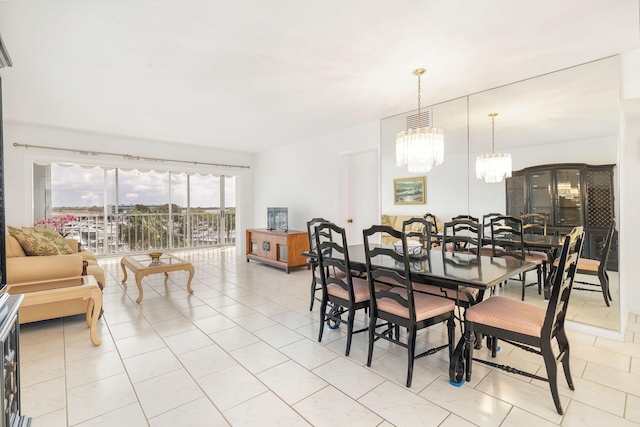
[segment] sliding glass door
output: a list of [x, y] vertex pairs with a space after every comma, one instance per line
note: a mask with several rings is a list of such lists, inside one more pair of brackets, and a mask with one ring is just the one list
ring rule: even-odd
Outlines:
[[[235, 243], [235, 177], [197, 174], [189, 175], [183, 172], [164, 172], [51, 163], [47, 165], [34, 164], [34, 222], [46, 220], [64, 235], [78, 240], [87, 248], [99, 254], [111, 254], [162, 249], [174, 249], [211, 246]], [[66, 218], [63, 225], [54, 219]]]

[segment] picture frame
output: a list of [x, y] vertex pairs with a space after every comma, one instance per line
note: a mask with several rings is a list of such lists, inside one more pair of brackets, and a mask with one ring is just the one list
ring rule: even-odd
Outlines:
[[426, 177], [422, 176], [423, 177], [399, 178], [394, 180], [394, 205], [401, 205], [426, 204]]

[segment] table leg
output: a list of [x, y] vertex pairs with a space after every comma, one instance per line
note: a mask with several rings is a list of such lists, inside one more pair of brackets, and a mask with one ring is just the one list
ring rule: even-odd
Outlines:
[[124, 276], [122, 283], [125, 283], [127, 279], [127, 274], [125, 266], [123, 262], [120, 263]]
[[194, 267], [191, 265], [190, 265], [186, 267], [186, 269], [190, 275], [187, 284], [187, 289], [189, 293], [193, 293], [193, 291], [191, 287], [191, 282], [194, 275]]
[[142, 302], [143, 296], [142, 278], [147, 275], [145, 274], [136, 273], [135, 278], [137, 286], [139, 291], [139, 295], [136, 301], [138, 303]]
[[465, 355], [465, 349], [466, 341], [464, 337], [461, 337], [450, 359], [450, 363], [449, 372], [450, 382], [454, 384], [461, 384], [465, 376], [465, 364], [466, 360]]
[[97, 323], [99, 318], [102, 305], [102, 293], [99, 288], [93, 288], [90, 292], [89, 300], [88, 305], [87, 315], [88, 321], [90, 315], [90, 338], [93, 345], [97, 346], [101, 344], [101, 341], [97, 334], [96, 329]]

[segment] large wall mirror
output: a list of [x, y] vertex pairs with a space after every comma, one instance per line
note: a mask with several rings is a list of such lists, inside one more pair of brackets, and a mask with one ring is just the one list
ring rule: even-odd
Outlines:
[[[475, 168], [476, 156], [491, 153], [492, 137], [492, 123], [490, 113], [498, 113], [495, 119], [495, 151], [511, 153], [514, 172], [536, 166], [562, 164], [612, 165], [618, 164], [619, 118], [619, 63], [617, 57], [611, 57], [501, 87], [425, 108], [432, 125], [443, 129], [445, 136], [445, 161], [426, 174], [426, 203], [418, 205], [398, 205], [393, 202], [393, 179], [413, 176], [395, 165], [395, 134], [404, 129], [417, 111], [412, 111], [381, 120], [381, 211], [383, 215], [418, 215], [430, 212], [445, 221], [457, 215], [468, 214], [481, 218], [483, 214], [491, 212], [506, 212], [507, 199], [505, 182], [490, 184], [476, 178]], [[571, 296], [569, 318], [573, 321], [614, 330], [620, 329], [620, 309], [618, 271], [608, 269], [613, 300], [609, 308], [598, 292], [574, 291]], [[613, 167], [613, 217], [617, 217], [619, 210], [618, 168]], [[520, 298], [521, 288], [518, 281], [511, 281], [500, 291], [505, 295]], [[526, 302], [543, 305], [547, 302], [532, 287], [527, 290]], [[585, 281], [598, 283], [597, 277], [584, 276]], [[535, 274], [530, 272], [531, 280], [535, 280]], [[610, 256], [617, 257], [615, 249]], [[594, 238], [591, 246], [598, 244]]]

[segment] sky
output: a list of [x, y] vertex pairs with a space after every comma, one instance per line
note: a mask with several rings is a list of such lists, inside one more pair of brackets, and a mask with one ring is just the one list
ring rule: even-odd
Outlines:
[[[86, 168], [78, 165], [66, 166], [51, 164], [52, 207], [80, 207], [103, 206], [104, 202], [104, 190], [105, 170], [99, 167]], [[161, 205], [169, 203], [169, 171], [165, 173], [118, 170], [119, 190], [118, 205], [142, 204], [147, 205]], [[190, 176], [191, 202], [191, 208], [206, 207], [220, 207], [220, 178], [216, 176], [195, 174]], [[187, 175], [171, 173], [172, 202], [182, 207], [187, 207]], [[235, 207], [235, 177], [226, 177], [226, 207]], [[116, 173], [114, 169], [106, 171], [108, 187], [108, 204], [115, 204], [115, 179]]]

